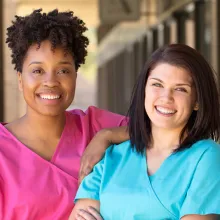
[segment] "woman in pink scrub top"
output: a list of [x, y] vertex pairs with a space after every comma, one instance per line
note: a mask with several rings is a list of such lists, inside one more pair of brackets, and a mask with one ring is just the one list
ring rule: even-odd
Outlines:
[[[22, 92], [27, 105], [26, 114], [22, 117], [10, 123], [0, 125], [0, 220], [64, 220], [68, 218], [74, 205], [73, 200], [78, 187], [78, 178], [80, 166], [80, 160], [86, 147], [94, 135], [101, 129], [126, 125], [125, 117], [90, 106], [86, 112], [79, 110], [65, 111], [73, 101], [78, 68], [84, 63], [87, 50], [88, 40], [83, 34], [87, 29], [79, 18], [73, 16], [73, 12], [59, 12], [55, 10], [48, 13], [41, 13], [41, 10], [35, 10], [31, 15], [24, 17], [16, 16], [15, 22], [7, 29], [7, 43], [12, 52], [12, 61], [17, 72], [19, 88]], [[100, 156], [105, 150], [93, 148]]]

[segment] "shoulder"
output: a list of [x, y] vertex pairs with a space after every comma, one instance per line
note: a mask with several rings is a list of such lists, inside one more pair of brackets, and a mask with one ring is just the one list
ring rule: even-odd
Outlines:
[[[177, 166], [181, 167], [184, 171], [186, 175], [187, 172], [189, 176], [194, 174], [196, 170], [204, 174], [204, 172], [209, 172], [207, 171], [210, 167], [210, 169], [216, 169], [216, 168], [220, 170], [220, 148], [219, 144], [209, 139], [205, 139], [207, 140], [201, 140], [195, 143], [189, 148], [183, 150], [176, 153], [171, 157], [171, 161]], [[172, 169], [173, 165], [174, 164], [170, 164], [170, 168]]]
[[101, 109], [93, 106], [91, 106], [85, 111], [84, 111], [76, 109], [69, 112], [69, 114], [75, 115], [79, 116], [80, 119], [78, 120], [82, 120], [88, 124], [90, 124], [96, 133], [97, 132], [104, 128], [108, 128], [122, 126], [126, 126], [127, 124], [127, 119], [125, 116], [110, 112], [106, 110]]
[[204, 143], [202, 143], [208, 146], [204, 154], [204, 157], [208, 159], [211, 163], [213, 163], [217, 162], [220, 169], [220, 145], [217, 143], [213, 141], [210, 140], [208, 141]]
[[69, 115], [83, 116], [86, 115], [85, 111], [81, 109], [72, 109], [65, 112]]
[[220, 145], [216, 142], [210, 139], [207, 139], [199, 141], [192, 145], [192, 149], [193, 151], [197, 151], [198, 153], [198, 151], [204, 155], [215, 155], [219, 156], [220, 154]]
[[17, 140], [10, 131], [6, 128], [4, 123], [0, 123], [0, 151], [3, 151], [8, 152], [10, 148], [11, 145], [19, 144], [20, 142], [17, 141]]
[[188, 163], [184, 170], [184, 178], [187, 178], [187, 171], [192, 176], [188, 175], [189, 179], [188, 183], [187, 194], [186, 196], [180, 212], [180, 216], [183, 216], [192, 214], [203, 215], [207, 215], [212, 213], [219, 214], [219, 203], [220, 193], [219, 189], [220, 181], [220, 148], [219, 144], [211, 140], [203, 140], [194, 144], [191, 148], [194, 150], [192, 156], [192, 160], [198, 155], [200, 155], [199, 160], [195, 159], [195, 169], [193, 169], [191, 173], [189, 172], [190, 168], [190, 163]]
[[196, 143], [192, 146], [196, 152], [199, 152], [200, 156], [200, 158], [197, 164], [207, 170], [208, 167], [213, 170], [211, 171], [217, 170], [215, 171], [219, 170], [220, 172], [220, 145], [214, 141], [209, 139], [207, 140], [203, 140]]
[[95, 107], [96, 106], [90, 106], [84, 111], [80, 109], [75, 109], [67, 111], [70, 114], [82, 116], [92, 116], [90, 117], [94, 116], [99, 117], [106, 116], [120, 118], [125, 117], [122, 115], [111, 112], [110, 111]]
[[211, 139], [206, 139], [198, 141], [192, 145], [194, 146], [206, 148], [210, 148], [208, 147], [219, 149], [219, 145], [220, 146], [218, 143]]
[[105, 113], [109, 114], [107, 113], [111, 114], [112, 113], [108, 111], [103, 109], [98, 108], [94, 106], [89, 106], [86, 110], [78, 109], [73, 109], [66, 112], [73, 114], [74, 115], [79, 115], [84, 116], [90, 114], [100, 113], [101, 112]]
[[94, 106], [90, 106], [85, 112], [85, 113], [90, 115], [93, 116], [101, 118], [102, 117], [107, 117], [116, 118], [120, 119], [125, 117], [124, 116], [116, 113], [114, 113], [110, 111], [104, 109], [98, 108]]
[[199, 158], [201, 157], [208, 152], [210, 152], [214, 151], [218, 154], [220, 151], [220, 145], [214, 141], [210, 139], [206, 139], [198, 141], [191, 146], [191, 147], [184, 150], [183, 151], [182, 153], [184, 156], [187, 155], [190, 157], [191, 154], [193, 158], [191, 159]]
[[122, 157], [128, 156], [129, 154], [136, 153], [136, 152], [132, 147], [130, 140], [128, 140], [119, 144], [115, 144], [111, 146], [106, 150], [106, 154], [105, 154], [107, 158], [113, 158], [120, 155]]
[[4, 138], [9, 136], [9, 132], [6, 127], [6, 125], [5, 127], [6, 123], [0, 123], [0, 139]]

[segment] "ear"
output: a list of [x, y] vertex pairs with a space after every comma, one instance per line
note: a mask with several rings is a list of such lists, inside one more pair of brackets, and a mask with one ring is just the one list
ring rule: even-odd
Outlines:
[[20, 91], [23, 91], [23, 87], [22, 78], [22, 73], [21, 72], [17, 72], [18, 82], [18, 87]]
[[199, 107], [198, 102], [196, 102], [194, 107], [194, 111], [198, 111], [199, 109]]

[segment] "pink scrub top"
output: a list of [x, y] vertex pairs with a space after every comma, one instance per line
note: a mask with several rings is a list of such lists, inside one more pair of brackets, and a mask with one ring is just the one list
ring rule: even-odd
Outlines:
[[66, 113], [66, 123], [61, 138], [51, 161], [47, 161], [32, 151], [22, 143], [5, 128], [3, 124], [0, 124], [0, 219], [3, 220], [64, 220], [68, 218], [74, 206], [73, 199], [78, 188], [78, 176], [80, 165], [80, 159], [87, 145], [96, 132], [103, 128], [114, 127], [128, 124], [125, 117], [90, 106], [86, 112], [79, 110], [73, 110]]

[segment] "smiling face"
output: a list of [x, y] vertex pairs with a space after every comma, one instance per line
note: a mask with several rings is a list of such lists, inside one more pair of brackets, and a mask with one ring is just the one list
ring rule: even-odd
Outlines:
[[145, 91], [145, 109], [148, 116], [151, 122], [152, 129], [155, 128], [160, 128], [170, 130], [175, 129], [182, 130], [187, 123], [190, 116], [193, 110], [199, 110], [196, 101], [196, 91], [190, 73], [183, 68], [180, 68], [166, 63], [162, 63], [157, 65], [150, 73], [146, 84]]
[[39, 49], [38, 50], [36, 44], [31, 46], [28, 50], [23, 64], [22, 73], [18, 73], [19, 85], [20, 90], [23, 91], [23, 95], [25, 100], [27, 104], [27, 112], [34, 111], [42, 115], [55, 116], [61, 114], [63, 114], [66, 109], [72, 102], [75, 94], [76, 74], [75, 66], [73, 58], [69, 53], [65, 54], [63, 49], [59, 47], [52, 51], [51, 49], [51, 45], [49, 41], [43, 41]]

